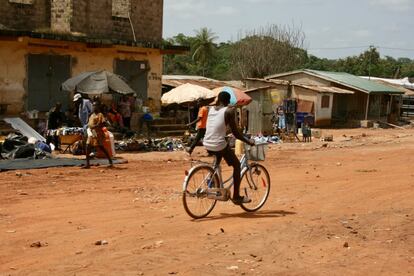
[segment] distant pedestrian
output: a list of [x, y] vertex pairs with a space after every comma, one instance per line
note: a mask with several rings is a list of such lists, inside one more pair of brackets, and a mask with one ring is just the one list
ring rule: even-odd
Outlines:
[[106, 125], [106, 121], [104, 116], [101, 112], [99, 103], [94, 103], [93, 108], [93, 112], [89, 118], [88, 125], [88, 132], [87, 130], [88, 135], [86, 145], [86, 164], [83, 168], [90, 168], [90, 155], [92, 147], [96, 147], [100, 148], [107, 158], [109, 162], [109, 166], [112, 167], [113, 163], [111, 158], [108, 152], [104, 146], [105, 134], [103, 129]]
[[197, 119], [192, 122], [191, 122], [186, 126], [190, 126], [194, 124], [197, 124], [197, 133], [195, 139], [194, 139], [189, 147], [186, 147], [186, 151], [191, 155], [195, 147], [196, 147], [200, 140], [204, 138], [206, 132], [206, 128], [208, 113], [208, 108], [204, 105], [202, 100], [198, 100], [197, 103], [199, 110]]
[[131, 127], [130, 123], [131, 121], [132, 110], [131, 106], [131, 102], [126, 95], [124, 95], [119, 103], [119, 111], [122, 116], [123, 120], [124, 127], [128, 129], [132, 128]]
[[86, 130], [88, 124], [88, 120], [90, 115], [92, 112], [92, 104], [90, 100], [85, 98], [83, 98], [81, 94], [77, 93], [74, 97], [73, 102], [74, 100], [78, 113], [77, 111], [77, 116], [79, 120], [82, 127]]
[[139, 124], [139, 133], [142, 134], [143, 134], [143, 127], [145, 123], [147, 130], [147, 136], [150, 140], [152, 124], [153, 120], [153, 117], [150, 111], [149, 107], [147, 107], [144, 111], [144, 113], [140, 119]]
[[51, 110], [48, 115], [47, 128], [49, 134], [47, 136], [47, 144], [49, 144], [53, 142], [57, 150], [61, 149], [60, 148], [59, 137], [55, 131], [52, 135], [50, 131], [50, 130], [54, 130], [58, 129], [63, 126], [64, 122], [66, 121], [65, 116], [65, 115], [61, 110], [62, 104], [58, 101], [55, 106]]

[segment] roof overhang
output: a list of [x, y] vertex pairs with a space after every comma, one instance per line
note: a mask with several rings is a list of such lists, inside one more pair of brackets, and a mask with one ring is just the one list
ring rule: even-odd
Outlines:
[[348, 90], [336, 87], [325, 86], [311, 85], [297, 84], [293, 83], [294, 86], [300, 87], [317, 92], [321, 93], [325, 93], [344, 94], [354, 94], [355, 92]]
[[190, 47], [188, 46], [184, 46], [168, 45], [164, 45], [161, 50], [161, 54], [166, 55], [184, 54], [189, 53], [190, 51]]
[[100, 45], [105, 46], [120, 45], [134, 47], [156, 49], [164, 49], [160, 42], [142, 41], [144, 40], [137, 41], [116, 39], [112, 39], [95, 37], [90, 37], [80, 33], [62, 33], [42, 32], [38, 32], [15, 30], [8, 30], [0, 29], [0, 40], [10, 39], [15, 40], [24, 37], [49, 40], [69, 42], [79, 42], [89, 44]]
[[273, 88], [273, 86], [263, 86], [259, 87], [250, 89], [244, 91], [244, 93], [249, 93], [254, 92], [265, 89]]
[[265, 79], [257, 78], [246, 78], [243, 80], [252, 81], [256, 81], [265, 82], [271, 84], [287, 85], [291, 83], [292, 82], [285, 80], [273, 79], [269, 79], [263, 78]]

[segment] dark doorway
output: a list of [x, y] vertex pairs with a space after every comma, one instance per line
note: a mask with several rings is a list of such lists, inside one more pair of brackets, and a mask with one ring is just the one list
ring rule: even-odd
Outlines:
[[69, 105], [69, 97], [68, 93], [60, 90], [61, 84], [71, 76], [71, 57], [66, 55], [54, 55], [32, 54], [28, 54], [28, 87], [27, 110], [49, 111], [54, 106], [57, 101], [62, 103], [63, 110], [67, 110]]
[[148, 76], [149, 66], [147, 61], [140, 61], [124, 60], [116, 59], [114, 65], [114, 72], [124, 78], [133, 90], [137, 93], [137, 97], [145, 101], [148, 95]]

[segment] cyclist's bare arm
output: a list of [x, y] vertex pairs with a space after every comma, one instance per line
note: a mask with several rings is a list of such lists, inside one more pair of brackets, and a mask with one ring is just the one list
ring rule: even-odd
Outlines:
[[236, 123], [236, 111], [234, 107], [228, 107], [225, 113], [225, 123], [230, 127], [231, 131], [235, 138], [240, 140], [250, 145], [254, 145], [254, 142], [251, 141], [246, 138], [239, 130]]

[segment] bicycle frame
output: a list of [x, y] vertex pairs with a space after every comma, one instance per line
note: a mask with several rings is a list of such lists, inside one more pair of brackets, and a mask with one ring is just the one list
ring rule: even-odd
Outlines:
[[[224, 182], [222, 178], [222, 173], [220, 164], [217, 164], [217, 160], [216, 157], [212, 166], [211, 163], [205, 163], [212, 167], [214, 171], [213, 175], [209, 176], [210, 180], [208, 182], [208, 187], [210, 188], [214, 188], [213, 185], [213, 180], [216, 174], [218, 178], [220, 183], [220, 188], [230, 189], [234, 184], [233, 177], [231, 176], [227, 179]], [[249, 161], [246, 154], [243, 154], [240, 160], [240, 167], [241, 171], [240, 175], [241, 179], [243, 176], [249, 168]], [[185, 178], [183, 184], [183, 189], [185, 192], [185, 188], [188, 177], [191, 173], [197, 166], [193, 166], [188, 173], [188, 174]], [[256, 144], [256, 146], [258, 146], [263, 145], [261, 144]], [[249, 185], [252, 185], [249, 180], [248, 178]], [[225, 185], [230, 182], [230, 184], [226, 186]], [[267, 144], [268, 143], [263, 143], [263, 144]], [[253, 185], [255, 185], [254, 182]]]
[[[222, 175], [221, 166], [220, 164], [216, 164], [216, 160], [215, 160], [213, 165], [214, 173], [212, 178], [210, 179], [213, 179], [214, 175], [217, 175], [220, 183], [220, 188], [224, 188], [229, 189], [234, 185], [233, 176], [230, 176], [227, 180], [223, 181]], [[241, 178], [247, 170], [249, 166], [247, 156], [243, 154], [240, 160], [240, 167], [241, 171], [240, 176]], [[210, 189], [211, 188], [213, 187], [210, 187], [212, 183], [208, 183]], [[226, 184], [230, 182], [230, 183], [227, 187]]]

